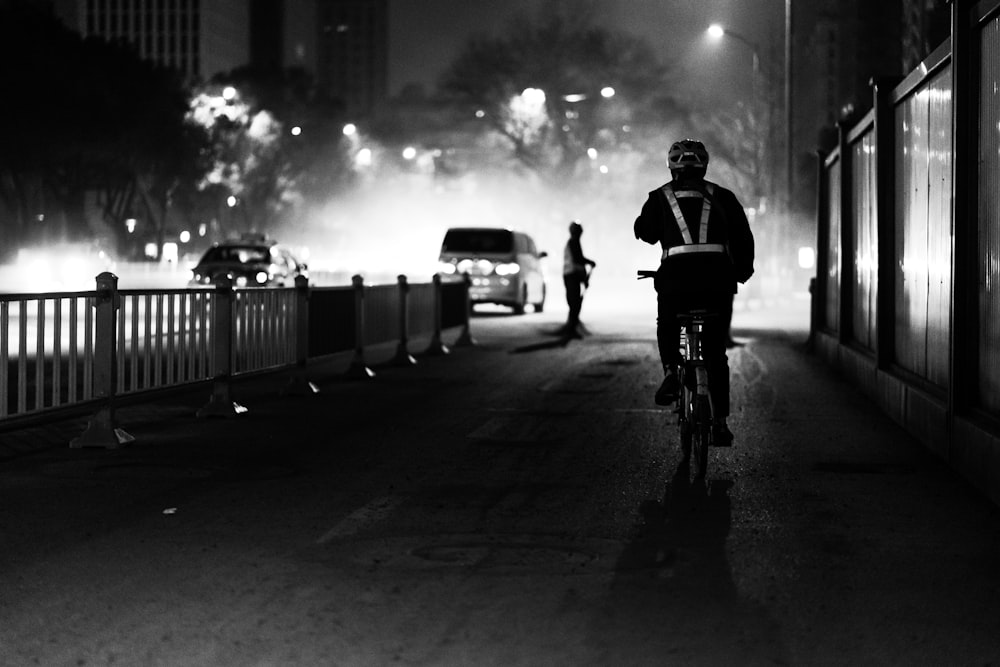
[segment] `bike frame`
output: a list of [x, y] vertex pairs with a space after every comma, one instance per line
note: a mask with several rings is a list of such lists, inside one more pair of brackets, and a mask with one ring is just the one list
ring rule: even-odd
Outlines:
[[[681, 327], [681, 347], [682, 361], [679, 371], [681, 394], [677, 407], [678, 421], [682, 451], [685, 463], [689, 463], [693, 459], [695, 477], [702, 479], [706, 476], [708, 450], [713, 444], [714, 435], [713, 430], [714, 412], [709, 385], [707, 366], [703, 355], [701, 338], [706, 320], [716, 314], [710, 311], [698, 310], [678, 314]], [[638, 279], [655, 277], [656, 271], [639, 270]]]
[[707, 453], [713, 442], [713, 430], [714, 408], [711, 397], [707, 367], [702, 352], [701, 338], [706, 318], [710, 315], [706, 310], [680, 314], [682, 341], [681, 349], [683, 360], [679, 370], [681, 389], [678, 411], [682, 450], [686, 460], [693, 458], [696, 477], [703, 478], [707, 471]]

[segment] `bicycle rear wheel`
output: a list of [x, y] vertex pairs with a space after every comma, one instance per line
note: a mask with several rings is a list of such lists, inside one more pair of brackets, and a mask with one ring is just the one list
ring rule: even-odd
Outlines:
[[708, 451], [711, 444], [711, 407], [707, 396], [696, 396], [694, 410], [694, 419], [690, 429], [691, 435], [691, 451], [694, 461], [694, 476], [699, 479], [704, 479], [707, 473], [708, 460]]

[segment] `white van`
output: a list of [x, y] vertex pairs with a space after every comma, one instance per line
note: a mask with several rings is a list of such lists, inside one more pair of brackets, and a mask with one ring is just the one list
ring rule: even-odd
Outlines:
[[492, 303], [511, 307], [517, 315], [524, 313], [527, 304], [532, 304], [535, 313], [543, 311], [546, 294], [546, 285], [540, 262], [548, 253], [538, 251], [532, 238], [526, 234], [503, 228], [480, 228], [465, 227], [448, 229], [443, 242], [439, 258], [439, 272], [445, 277], [459, 277], [468, 272], [471, 280], [470, 297], [473, 303]]

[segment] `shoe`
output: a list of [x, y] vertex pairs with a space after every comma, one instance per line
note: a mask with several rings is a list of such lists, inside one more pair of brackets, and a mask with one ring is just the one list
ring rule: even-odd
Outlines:
[[713, 444], [717, 447], [731, 447], [735, 437], [724, 420], [722, 420], [713, 425]]
[[657, 405], [665, 406], [670, 405], [678, 400], [680, 392], [680, 384], [676, 373], [672, 369], [666, 372], [664, 379], [661, 385], [654, 396], [654, 400]]

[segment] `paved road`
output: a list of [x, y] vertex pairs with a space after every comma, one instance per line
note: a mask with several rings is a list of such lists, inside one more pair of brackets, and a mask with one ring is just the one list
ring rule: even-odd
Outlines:
[[673, 479], [679, 458], [671, 417], [650, 402], [659, 379], [649, 315], [590, 309], [586, 339], [555, 347], [544, 333], [558, 323], [558, 312], [515, 317], [485, 312], [472, 321], [478, 344], [401, 369], [382, 365], [392, 349], [368, 354], [377, 375], [372, 381], [344, 381], [342, 358], [312, 369], [323, 393], [307, 398], [280, 397], [273, 377], [240, 384], [235, 395], [250, 411], [234, 420], [197, 420], [192, 413], [208, 399], [205, 391], [186, 392], [120, 411], [121, 422], [138, 440], [121, 451], [68, 450], [64, 445], [81, 425], [74, 421], [0, 436], [0, 602], [0, 663], [7, 665], [613, 665], [770, 664], [973, 665], [1000, 664], [1000, 517], [996, 509], [804, 351], [801, 319], [770, 311], [742, 313], [735, 323], [745, 345], [732, 352], [735, 448], [712, 452], [710, 483], [703, 489]]

